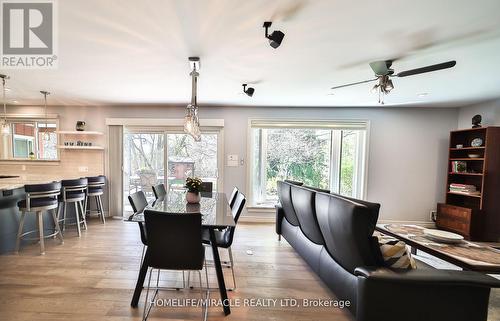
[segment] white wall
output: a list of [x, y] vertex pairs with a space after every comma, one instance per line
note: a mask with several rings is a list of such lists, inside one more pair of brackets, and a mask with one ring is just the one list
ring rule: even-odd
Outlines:
[[[229, 193], [235, 185], [239, 187], [245, 192], [247, 188], [246, 167], [247, 136], [248, 118], [338, 119], [362, 119], [371, 121], [371, 128], [369, 144], [369, 163], [367, 193], [367, 199], [382, 204], [381, 220], [429, 221], [429, 210], [436, 208], [436, 203], [444, 200], [447, 150], [449, 131], [457, 127], [457, 110], [453, 108], [442, 109], [438, 108], [294, 108], [241, 107], [201, 107], [200, 118], [220, 118], [225, 120], [225, 154], [237, 154], [245, 160], [245, 166], [233, 167], [224, 167], [224, 192]], [[49, 113], [59, 113], [61, 121], [61, 129], [66, 130], [73, 129], [77, 120], [86, 120], [88, 130], [96, 130], [105, 131], [105, 117], [177, 118], [184, 117], [184, 107], [152, 106], [117, 107], [109, 106], [87, 107], [64, 106], [50, 108]], [[36, 112], [37, 108], [27, 107], [18, 107], [19, 112]]]
[[482, 125], [485, 126], [489, 125], [492, 126], [500, 126], [500, 100], [495, 100], [491, 101], [469, 106], [463, 107], [459, 109], [458, 120], [458, 129], [469, 128], [472, 126], [471, 121], [473, 116], [479, 114], [482, 116]]

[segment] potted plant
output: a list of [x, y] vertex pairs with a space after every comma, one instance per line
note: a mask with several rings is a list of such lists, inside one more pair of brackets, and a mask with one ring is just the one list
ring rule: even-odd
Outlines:
[[200, 193], [200, 189], [202, 182], [202, 180], [196, 177], [187, 177], [185, 187], [189, 190], [186, 194], [186, 199], [188, 203], [199, 203], [201, 199]]

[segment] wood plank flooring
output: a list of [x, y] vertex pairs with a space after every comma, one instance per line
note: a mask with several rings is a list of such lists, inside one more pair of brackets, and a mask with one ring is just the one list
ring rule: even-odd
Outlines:
[[[82, 233], [82, 237], [78, 238], [74, 229], [66, 230], [64, 246], [56, 240], [47, 240], [46, 245], [46, 255], [40, 257], [38, 244], [25, 245], [18, 255], [0, 255], [0, 319], [12, 321], [105, 320], [114, 321], [141, 320], [144, 301], [144, 290], [137, 310], [129, 306], [138, 271], [142, 247], [137, 224], [110, 219], [103, 226], [96, 218], [89, 221], [89, 230]], [[305, 299], [334, 299], [334, 296], [285, 241], [278, 242], [272, 224], [242, 224], [238, 225], [233, 249], [237, 287], [235, 292], [229, 292], [229, 299], [279, 299], [294, 298], [298, 300]], [[336, 308], [283, 307], [279, 304], [269, 307], [233, 307], [231, 315], [224, 318], [221, 307], [210, 307], [208, 320], [330, 320], [343, 321], [352, 320], [348, 311]], [[153, 309], [149, 320], [199, 320], [201, 316], [201, 307], [158, 307]], [[201, 298], [197, 288], [178, 291], [160, 291], [159, 298], [164, 299]], [[160, 286], [182, 286], [182, 274], [178, 272], [161, 272]], [[490, 320], [496, 320], [500, 306], [500, 291], [493, 290], [490, 305]], [[233, 285], [230, 270], [224, 269], [227, 286]], [[215, 272], [210, 268], [210, 285], [216, 287]], [[191, 277], [193, 286], [198, 286], [198, 275], [193, 273]], [[219, 298], [218, 290], [211, 290], [210, 299]], [[227, 251], [221, 250], [222, 260], [227, 259]], [[247, 250], [252, 250], [252, 255], [247, 254]]]
[[[25, 320], [50, 321], [65, 320], [141, 320], [144, 301], [144, 291], [137, 309], [130, 308], [130, 301], [138, 272], [142, 247], [137, 224], [110, 219], [104, 226], [94, 219], [89, 221], [89, 228], [79, 239], [73, 229], [66, 230], [64, 245], [60, 245], [57, 240], [46, 240], [46, 255], [40, 257], [38, 243], [23, 246], [19, 255], [0, 255], [0, 319], [12, 321]], [[233, 247], [237, 288], [235, 292], [227, 292], [232, 300], [257, 299], [279, 299], [294, 298], [298, 300], [304, 298], [333, 299], [333, 295], [321, 282], [305, 263], [285, 241], [278, 242], [272, 224], [240, 224], [237, 230]], [[347, 310], [332, 308], [283, 307], [279, 304], [269, 307], [233, 307], [231, 315], [225, 318], [220, 307], [210, 307], [208, 320], [352, 320]], [[153, 309], [149, 320], [199, 320], [201, 316], [201, 307], [158, 307]], [[159, 298], [164, 299], [201, 298], [197, 288], [178, 291], [160, 291]], [[162, 272], [160, 286], [182, 286], [182, 274], [178, 272]], [[224, 269], [227, 286], [232, 287], [231, 269]], [[215, 270], [209, 267], [210, 283], [212, 287], [216, 286]], [[198, 286], [198, 273], [191, 273], [192, 286]], [[219, 299], [218, 290], [211, 290], [210, 299]], [[227, 251], [221, 250], [222, 259], [227, 260]], [[254, 254], [248, 255], [247, 250], [251, 250]]]

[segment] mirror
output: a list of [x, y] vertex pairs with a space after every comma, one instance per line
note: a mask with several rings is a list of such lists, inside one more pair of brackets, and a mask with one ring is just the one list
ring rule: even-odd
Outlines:
[[49, 120], [41, 120], [33, 119], [28, 120], [25, 119], [21, 120], [7, 120], [10, 127], [10, 134], [0, 136], [0, 160], [58, 160], [58, 152], [57, 147], [58, 143], [57, 126], [57, 121], [53, 119]]

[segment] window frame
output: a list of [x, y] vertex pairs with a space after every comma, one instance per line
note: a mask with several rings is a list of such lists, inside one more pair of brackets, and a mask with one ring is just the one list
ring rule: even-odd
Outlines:
[[[11, 154], [11, 158], [0, 158], [0, 162], [12, 162], [10, 161], [21, 162], [25, 161], [46, 163], [49, 162], [59, 162], [61, 159], [60, 151], [58, 147], [60, 141], [59, 132], [60, 125], [59, 118], [57, 114], [40, 115], [36, 114], [7, 114], [6, 116], [7, 122], [10, 126], [9, 148]], [[14, 125], [19, 123], [23, 124], [30, 123], [34, 125], [33, 147], [36, 158], [31, 160], [29, 157], [14, 157], [15, 140], [14, 129]], [[43, 124], [46, 123], [50, 123], [55, 124], [56, 144], [56, 158], [52, 159], [43, 158], [39, 158], [39, 146], [38, 137], [39, 131], [38, 124]]]
[[[259, 128], [263, 129], [282, 128], [296, 128], [331, 129], [330, 152], [329, 186], [332, 192], [338, 192], [340, 188], [340, 175], [342, 136], [340, 130], [357, 130], [364, 131], [364, 135], [357, 135], [358, 137], [355, 165], [356, 170], [354, 175], [359, 175], [361, 179], [356, 179], [356, 186], [352, 186], [359, 198], [366, 199], [368, 172], [369, 148], [370, 124], [370, 120], [349, 119], [311, 120], [289, 119], [259, 119], [250, 118], [248, 121], [247, 144], [247, 153], [248, 157], [247, 168], [247, 190], [249, 195], [250, 207], [259, 208], [269, 208], [273, 207], [272, 201], [259, 203], [257, 201], [262, 199], [265, 192], [265, 180], [261, 179], [258, 191], [261, 195], [255, 195], [254, 187], [255, 183], [254, 174], [256, 170], [254, 167], [254, 129]], [[261, 177], [265, 174], [265, 153], [260, 152]], [[262, 151], [265, 146], [266, 139], [262, 139], [260, 143], [260, 151]]]

